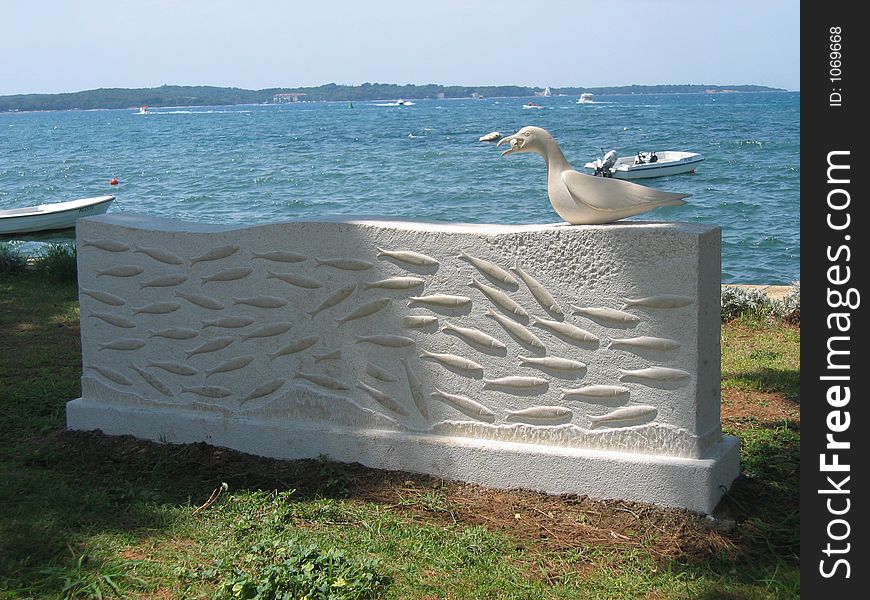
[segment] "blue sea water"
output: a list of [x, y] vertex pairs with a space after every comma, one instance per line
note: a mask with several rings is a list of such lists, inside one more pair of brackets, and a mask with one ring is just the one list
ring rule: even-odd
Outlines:
[[[723, 283], [789, 283], [799, 279], [800, 93], [782, 93], [597, 96], [595, 104], [578, 105], [574, 97], [535, 98], [543, 110], [522, 109], [527, 99], [419, 100], [412, 106], [384, 106], [382, 102], [327, 103], [154, 109], [144, 116], [129, 110], [0, 113], [0, 209], [114, 193], [118, 199], [110, 209], [188, 220], [232, 224], [266, 223], [301, 217], [378, 215], [427, 220], [510, 223], [559, 222], [546, 197], [546, 167], [538, 155], [501, 156], [494, 144], [478, 143], [479, 136], [495, 130], [508, 134], [528, 124], [548, 128], [576, 169], [610, 148], [625, 156], [648, 150], [681, 150], [701, 152], [706, 158], [695, 173], [641, 181], [645, 185], [693, 195], [685, 206], [660, 208], [636, 219], [695, 222], [721, 226]], [[107, 184], [113, 176], [121, 182], [114, 188]]]

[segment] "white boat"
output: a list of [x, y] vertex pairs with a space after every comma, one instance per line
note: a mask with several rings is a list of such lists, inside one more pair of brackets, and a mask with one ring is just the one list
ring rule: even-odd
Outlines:
[[551, 97], [552, 94], [548, 84], [543, 91], [544, 92], [536, 92], [536, 95], [542, 97]]
[[577, 104], [589, 104], [594, 103], [594, 95], [591, 93], [582, 93], [577, 101]]
[[541, 109], [544, 107], [539, 104], [532, 102], [527, 102], [527, 103], [523, 105], [523, 109]]
[[627, 180], [659, 177], [693, 172], [699, 163], [705, 158], [699, 153], [675, 151], [649, 152], [640, 152], [636, 156], [622, 157], [617, 158], [615, 151], [610, 151], [601, 159], [586, 163], [585, 167], [593, 171], [595, 175]]
[[0, 235], [4, 235], [69, 229], [75, 227], [75, 223], [78, 218], [98, 215], [105, 213], [115, 196], [103, 196], [6, 210], [0, 210]]
[[398, 99], [396, 104], [399, 106], [412, 106], [416, 103], [410, 101], [406, 101], [406, 100], [399, 98], [401, 99]]
[[150, 114], [148, 107], [143, 105], [144, 106], [140, 106], [139, 110], [136, 114], [141, 115]]

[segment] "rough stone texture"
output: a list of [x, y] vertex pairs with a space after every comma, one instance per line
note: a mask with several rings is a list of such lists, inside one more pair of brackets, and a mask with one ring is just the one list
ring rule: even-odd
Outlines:
[[[193, 224], [122, 213], [80, 220], [77, 229], [83, 356], [82, 397], [67, 404], [68, 427], [175, 442], [203, 441], [261, 455], [288, 458], [321, 456], [388, 469], [403, 469], [501, 487], [519, 487], [645, 501], [710, 512], [739, 471], [736, 439], [721, 436], [719, 417], [719, 229], [695, 225], [633, 222], [598, 226], [536, 225], [518, 226], [369, 221], [299, 221], [243, 228]], [[570, 396], [560, 390], [615, 385], [628, 391], [611, 397]], [[471, 299], [461, 306], [441, 306], [409, 299], [439, 295]], [[567, 359], [581, 363], [571, 371], [522, 361], [526, 359]], [[489, 336], [476, 341], [448, 326], [472, 328]], [[583, 329], [558, 333], [538, 318]], [[408, 327], [407, 316], [437, 317], [437, 321]], [[488, 381], [522, 376], [523, 388]], [[517, 281], [506, 283], [504, 274], [472, 259], [490, 261]], [[535, 280], [552, 296], [561, 311], [553, 310]], [[642, 338], [638, 347], [610, 342], [627, 338]], [[517, 265], [534, 280], [528, 283], [509, 267]], [[376, 378], [369, 364], [380, 368], [392, 382]], [[400, 289], [367, 285], [388, 279]], [[460, 399], [440, 397], [435, 388]]]

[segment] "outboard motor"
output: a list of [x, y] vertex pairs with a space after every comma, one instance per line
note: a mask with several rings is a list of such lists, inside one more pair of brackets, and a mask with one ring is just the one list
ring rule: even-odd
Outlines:
[[610, 150], [602, 158], [597, 161], [597, 165], [595, 169], [594, 176], [612, 177], [612, 169], [616, 162], [619, 154], [614, 150]]

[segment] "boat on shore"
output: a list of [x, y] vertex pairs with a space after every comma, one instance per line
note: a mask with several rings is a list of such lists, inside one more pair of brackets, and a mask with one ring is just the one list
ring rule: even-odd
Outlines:
[[699, 153], [676, 151], [648, 152], [639, 152], [636, 156], [618, 157], [615, 151], [610, 151], [602, 158], [589, 162], [584, 165], [587, 169], [593, 170], [593, 175], [626, 180], [652, 178], [692, 172], [705, 158]]
[[74, 228], [78, 218], [104, 214], [115, 199], [112, 195], [102, 196], [55, 203], [51, 203], [14, 209], [0, 210], [0, 236], [47, 231], [56, 231]]

